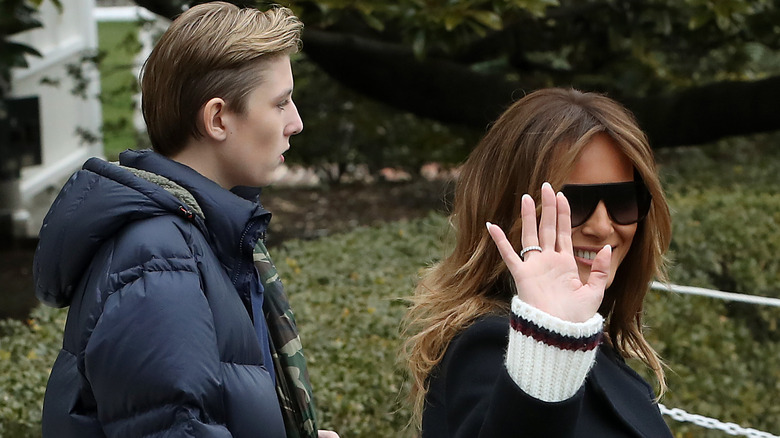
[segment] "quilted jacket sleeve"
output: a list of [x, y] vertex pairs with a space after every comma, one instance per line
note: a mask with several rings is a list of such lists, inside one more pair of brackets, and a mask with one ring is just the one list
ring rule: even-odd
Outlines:
[[[203, 291], [195, 260], [177, 230], [172, 229], [181, 245], [170, 245], [171, 233], [162, 240], [167, 245], [156, 247], [137, 242], [125, 245], [120, 240], [112, 253], [112, 267], [127, 265], [122, 259], [136, 259], [145, 261], [108, 276], [107, 281], [117, 288], [106, 295], [102, 311], [95, 325], [83, 354], [84, 373], [93, 392], [100, 422], [108, 437], [151, 436], [231, 437], [222, 417], [221, 369], [213, 318]], [[154, 236], [146, 236], [145, 242], [154, 242]], [[167, 230], [155, 230], [163, 234]]]

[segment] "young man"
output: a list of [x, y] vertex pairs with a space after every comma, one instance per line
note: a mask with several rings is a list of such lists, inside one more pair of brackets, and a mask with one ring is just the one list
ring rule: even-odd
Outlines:
[[37, 296], [48, 305], [70, 306], [62, 349], [52, 369], [44, 401], [43, 437], [154, 436], [243, 437], [317, 437], [308, 373], [289, 305], [262, 241], [271, 215], [258, 204], [259, 187], [273, 182], [291, 138], [304, 128], [292, 99], [293, 83], [289, 55], [299, 49], [302, 24], [287, 8], [277, 8], [264, 12], [218, 2], [192, 7], [171, 24], [147, 61], [142, 78], [143, 110], [154, 151], [125, 151], [118, 165], [92, 158], [66, 184], [44, 221], [34, 263]]

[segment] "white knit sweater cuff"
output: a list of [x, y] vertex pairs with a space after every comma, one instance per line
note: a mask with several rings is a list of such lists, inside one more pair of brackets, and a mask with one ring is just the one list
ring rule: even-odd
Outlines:
[[572, 397], [583, 384], [586, 376], [595, 361], [596, 351], [601, 339], [603, 323], [603, 317], [597, 313], [587, 321], [582, 323], [569, 322], [550, 315], [524, 302], [515, 296], [512, 301], [511, 324], [506, 362], [508, 373], [521, 389], [533, 397], [546, 402], [562, 401]]

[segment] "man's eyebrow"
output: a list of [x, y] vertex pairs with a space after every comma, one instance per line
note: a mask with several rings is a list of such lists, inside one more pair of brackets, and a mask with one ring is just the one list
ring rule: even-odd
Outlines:
[[277, 96], [278, 99], [285, 98], [291, 96], [293, 92], [293, 88], [291, 88], [281, 93]]

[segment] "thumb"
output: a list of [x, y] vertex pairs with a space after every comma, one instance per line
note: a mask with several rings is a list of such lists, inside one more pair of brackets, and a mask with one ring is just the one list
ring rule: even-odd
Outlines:
[[606, 288], [609, 277], [611, 264], [611, 245], [605, 245], [597, 254], [593, 262], [588, 280], [588, 286], [598, 290], [605, 290]]

